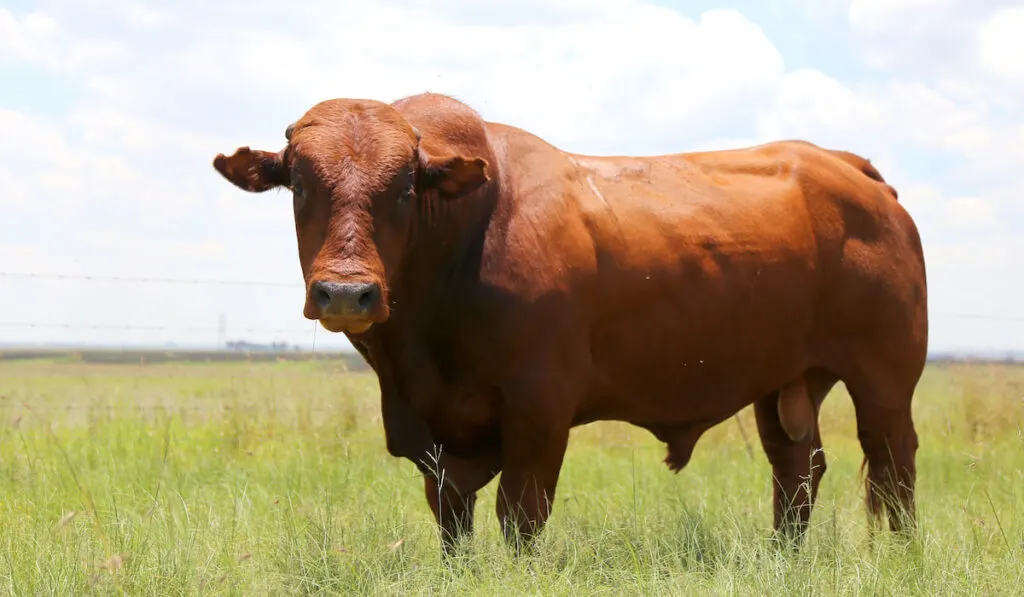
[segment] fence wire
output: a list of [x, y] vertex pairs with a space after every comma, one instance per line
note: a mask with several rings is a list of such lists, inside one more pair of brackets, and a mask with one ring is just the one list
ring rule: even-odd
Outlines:
[[[0, 279], [47, 280], [69, 280], [89, 282], [108, 282], [139, 285], [169, 284], [174, 285], [285, 288], [300, 291], [304, 286], [302, 282], [292, 282], [164, 277], [146, 277], [119, 275], [47, 273], [0, 271]], [[216, 327], [176, 326], [159, 326], [117, 323], [91, 322], [15, 321], [0, 321], [0, 328], [94, 330], [138, 332], [136, 331], [179, 333], [217, 333], [221, 329]], [[929, 318], [964, 319], [1011, 323], [1024, 323], [1024, 315], [1007, 314], [930, 311]], [[251, 333], [284, 334], [309, 333], [309, 329], [291, 328], [232, 328], [231, 333]]]

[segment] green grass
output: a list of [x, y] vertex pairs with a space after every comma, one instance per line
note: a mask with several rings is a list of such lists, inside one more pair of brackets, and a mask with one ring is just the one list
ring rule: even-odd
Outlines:
[[930, 366], [919, 389], [915, 410], [919, 434], [919, 541], [906, 546], [885, 534], [868, 537], [852, 404], [840, 385], [826, 401], [821, 420], [829, 466], [806, 544], [798, 555], [785, 555], [770, 546], [770, 476], [749, 409], [740, 417], [754, 452], [751, 458], [735, 420], [727, 421], [703, 437], [689, 466], [676, 476], [661, 463], [665, 449], [644, 432], [619, 424], [596, 424], [574, 431], [553, 514], [534, 555], [517, 559], [503, 546], [494, 514], [495, 482], [483, 490], [477, 511], [478, 531], [468, 554], [447, 565], [441, 562], [433, 520], [423, 497], [421, 479], [411, 463], [389, 457], [384, 447], [375, 380], [367, 373], [347, 373], [330, 362], [239, 363], [89, 364], [67, 359], [0, 362], [0, 595], [129, 595], [451, 594], [622, 595], [1011, 595], [1024, 593], [1024, 368], [995, 365]]

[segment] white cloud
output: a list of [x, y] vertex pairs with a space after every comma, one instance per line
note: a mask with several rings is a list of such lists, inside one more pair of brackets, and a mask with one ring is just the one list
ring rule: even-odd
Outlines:
[[138, 100], [139, 96], [138, 85], [132, 81], [115, 76], [97, 76], [87, 82], [88, 88], [94, 92], [97, 98], [109, 106], [130, 106]]
[[998, 224], [998, 206], [991, 201], [980, 197], [955, 197], [948, 200], [947, 208], [948, 212], [947, 224], [951, 227], [973, 229], [983, 231], [990, 230]]
[[0, 108], [0, 128], [5, 134], [0, 137], [0, 159], [8, 166], [0, 168], [0, 179], [15, 180], [13, 188], [0, 190], [0, 202], [17, 200], [28, 208], [40, 210], [39, 218], [55, 214], [68, 218], [88, 208], [92, 197], [107, 201], [123, 197], [131, 189], [144, 189], [147, 180], [144, 174], [128, 165], [121, 156], [92, 150], [69, 143], [65, 133], [59, 126], [17, 111]]
[[976, 54], [973, 50], [979, 26], [1003, 7], [1019, 5], [1019, 0], [851, 0], [848, 11], [848, 23], [856, 41], [859, 54], [872, 66], [882, 69], [902, 69], [906, 74], [916, 77], [940, 78], [951, 75], [972, 77], [976, 75]]
[[89, 104], [73, 110], [68, 119], [68, 125], [81, 135], [83, 143], [92, 147], [109, 147], [132, 152], [146, 152], [167, 162], [167, 151], [172, 151], [178, 160], [186, 156], [207, 158], [210, 148], [227, 143], [224, 139], [202, 133], [173, 126], [112, 107], [99, 104]]
[[124, 56], [124, 49], [119, 43], [99, 38], [84, 37], [71, 40], [69, 35], [52, 16], [41, 12], [33, 12], [19, 18], [6, 8], [0, 8], [0, 56], [11, 58], [41, 65], [47, 68], [65, 72], [113, 61]]
[[943, 239], [949, 239], [955, 232], [957, 240], [963, 239], [962, 232], [981, 233], [977, 236], [969, 235], [968, 240], [982, 240], [984, 236], [1000, 229], [1000, 207], [998, 203], [987, 198], [975, 196], [961, 196], [947, 197], [937, 188], [925, 185], [911, 185], [900, 190], [900, 201], [913, 217], [926, 240], [928, 246], [944, 245]]
[[29, 200], [29, 188], [26, 181], [18, 180], [13, 172], [4, 169], [0, 169], [0, 188], [4, 189], [0, 196], [0, 208], [5, 208], [9, 209], [15, 205], [21, 204]]
[[849, 8], [849, 20], [853, 26], [864, 30], [889, 32], [895, 29], [905, 29], [911, 27], [933, 26], [936, 21], [941, 22], [941, 17], [947, 13], [956, 2], [952, 0], [851, 0]]
[[[308, 106], [327, 97], [346, 96], [392, 99], [429, 89], [446, 91], [473, 104], [490, 118], [514, 122], [560, 144], [578, 146], [619, 140], [639, 127], [656, 132], [685, 123], [709, 133], [717, 120], [729, 119], [722, 107], [746, 104], [783, 72], [783, 60], [761, 29], [734, 11], [711, 11], [696, 21], [664, 7], [625, 0], [590, 7], [581, 20], [540, 24], [535, 15], [522, 24], [501, 27], [492, 23], [509, 12], [518, 17], [522, 8], [506, 3], [485, 20], [461, 13], [458, 21], [447, 21], [445, 6], [404, 12], [381, 6], [355, 13], [325, 9], [305, 36], [287, 35], [279, 31], [241, 31], [202, 41], [169, 59], [180, 83], [270, 98], [289, 98], [292, 119]], [[549, 4], [548, 8], [564, 19], [578, 14], [579, 2]], [[389, 38], [410, 40], [411, 52], [401, 44], [377, 44], [380, 31], [389, 31]], [[211, 107], [228, 115], [232, 105]], [[422, 31], [431, 31], [430, 42], [423, 40]]]
[[13, 57], [22, 60], [36, 62], [51, 62], [55, 60], [51, 47], [57, 32], [57, 25], [53, 18], [43, 13], [34, 12], [19, 18], [10, 11], [0, 7], [0, 55]]
[[[0, 109], [0, 201], [18, 221], [52, 221], [42, 240], [0, 222], [26, 266], [115, 274], [297, 281], [299, 277], [290, 202], [283, 193], [246, 194], [225, 183], [209, 166], [214, 154], [243, 145], [273, 149], [283, 145], [283, 128], [316, 101], [339, 96], [391, 99], [426, 90], [447, 92], [470, 103], [488, 118], [521, 126], [568, 150], [595, 153], [644, 153], [730, 147], [793, 136], [862, 153], [880, 168], [918, 222], [934, 272], [934, 304], [941, 310], [972, 310], [961, 278], [971, 276], [977, 292], [1007, 289], [975, 272], [1008, 272], [1024, 265], [1011, 249], [1024, 171], [1024, 119], [1015, 90], [1021, 76], [1012, 57], [1014, 11], [1000, 2], [831, 0], [806, 14], [820, 24], [823, 55], [841, 35], [834, 20], [841, 15], [853, 33], [854, 55], [870, 60], [876, 70], [854, 77], [828, 68], [787, 70], [785, 58], [762, 28], [736, 9], [687, 15], [641, 0], [499, 2], [477, 7], [460, 0], [316, 3], [297, 11], [281, 2], [254, 3], [243, 11], [209, 11], [199, 2], [181, 2], [174, 11], [121, 0], [104, 0], [86, 12], [79, 4], [56, 2], [25, 16], [0, 8], [0, 51], [13, 62], [57, 76], [81, 94], [60, 108]], [[19, 302], [17, 316], [29, 319], [119, 320], [207, 327], [222, 309], [236, 325], [286, 327], [305, 340], [310, 328], [300, 314], [301, 298], [291, 291], [181, 288], [83, 290], [73, 307], [45, 301]], [[936, 327], [940, 345], [968, 341], [940, 322]], [[0, 310], [15, 299], [0, 297]]]
[[1018, 6], [997, 11], [983, 24], [978, 33], [979, 59], [982, 66], [990, 73], [1017, 84], [1024, 84], [1024, 7]]
[[989, 128], [985, 113], [959, 104], [937, 90], [920, 83], [893, 81], [883, 85], [875, 84], [853, 88], [819, 71], [809, 69], [790, 72], [781, 80], [773, 103], [764, 108], [760, 134], [763, 139], [791, 135], [807, 137], [830, 135], [840, 143], [867, 142], [882, 144], [911, 141], [930, 148], [950, 150], [968, 155], [990, 147], [996, 132]]
[[[875, 130], [888, 124], [889, 116], [886, 107], [867, 94], [858, 94], [837, 80], [817, 70], [802, 69], [788, 73], [779, 81], [776, 92], [761, 108], [762, 115], [758, 123], [758, 136], [763, 140], [791, 137], [800, 137], [823, 143], [849, 144], [853, 137], [862, 137], [866, 127]], [[825, 136], [831, 136], [832, 140], [826, 140]]]
[[134, 26], [147, 28], [165, 24], [169, 19], [169, 15], [164, 11], [147, 7], [133, 2], [116, 2], [115, 4], [120, 10], [115, 11], [124, 15], [128, 22]]
[[38, 160], [53, 159], [58, 161], [70, 159], [70, 151], [60, 131], [54, 126], [43, 123], [28, 115], [15, 110], [0, 108], [0, 128], [4, 133], [0, 138], [0, 155], [5, 161], [23, 159]]

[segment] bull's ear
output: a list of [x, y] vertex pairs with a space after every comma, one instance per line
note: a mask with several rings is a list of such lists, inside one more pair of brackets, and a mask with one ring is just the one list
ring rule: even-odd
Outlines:
[[283, 160], [283, 151], [275, 153], [259, 150], [252, 150], [248, 147], [240, 147], [230, 157], [218, 153], [213, 162], [214, 168], [226, 179], [241, 189], [253, 192], [262, 192], [280, 186], [288, 186], [289, 180]]
[[420, 169], [417, 182], [421, 189], [428, 190], [436, 190], [442, 198], [450, 199], [465, 195], [474, 191], [481, 185], [489, 180], [486, 170], [487, 162], [482, 158], [466, 158], [459, 156], [433, 157], [425, 153], [420, 149]]

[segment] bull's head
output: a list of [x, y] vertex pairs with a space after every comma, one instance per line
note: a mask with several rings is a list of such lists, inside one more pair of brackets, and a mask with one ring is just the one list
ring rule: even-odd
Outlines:
[[430, 145], [393, 107], [379, 102], [358, 100], [329, 100], [312, 107], [301, 119], [286, 128], [287, 145], [277, 153], [241, 147], [229, 157], [219, 153], [212, 164], [229, 181], [245, 191], [260, 192], [284, 186], [292, 190], [299, 259], [307, 288], [303, 315], [333, 332], [361, 333], [390, 316], [389, 287], [405, 256], [417, 200], [436, 193], [438, 200], [448, 200], [470, 193], [487, 180], [485, 159], [445, 154], [443, 144]]

